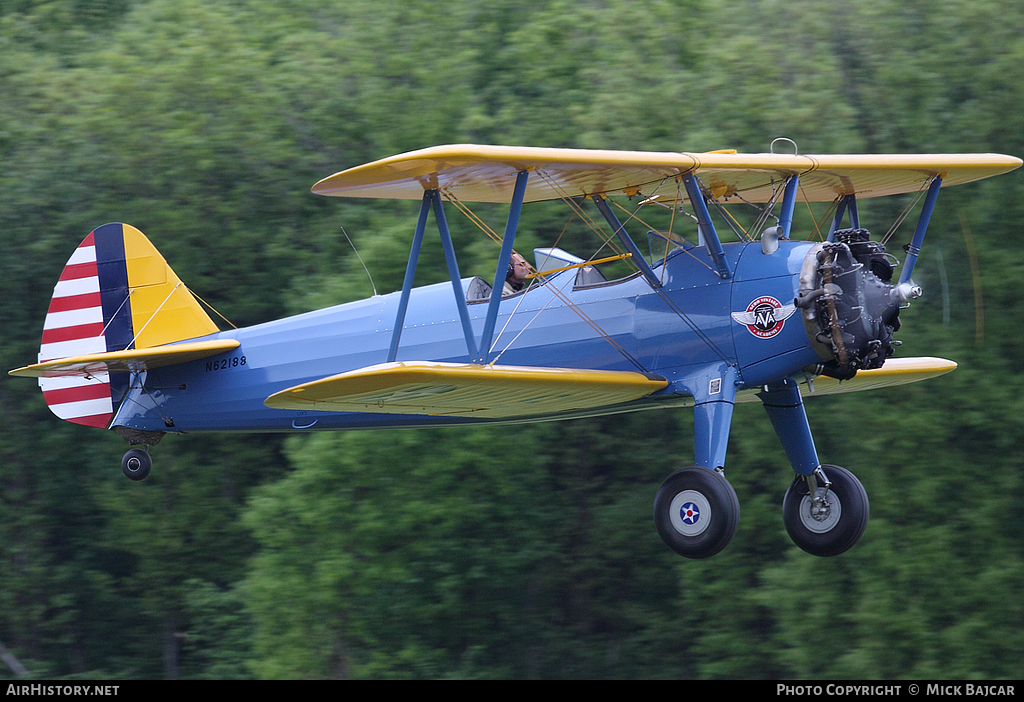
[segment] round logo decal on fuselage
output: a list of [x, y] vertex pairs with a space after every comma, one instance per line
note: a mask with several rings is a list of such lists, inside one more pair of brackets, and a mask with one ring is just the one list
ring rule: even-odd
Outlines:
[[751, 301], [744, 312], [735, 312], [730, 315], [734, 320], [746, 326], [750, 333], [759, 338], [764, 339], [772, 338], [782, 331], [785, 322], [796, 310], [795, 304], [784, 305], [772, 296], [761, 296]]

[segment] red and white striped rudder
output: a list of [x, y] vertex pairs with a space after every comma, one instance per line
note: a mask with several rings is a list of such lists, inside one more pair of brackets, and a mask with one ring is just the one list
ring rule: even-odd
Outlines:
[[[112, 223], [97, 228], [82, 241], [66, 264], [55, 287], [44, 325], [38, 363], [127, 350], [150, 348], [215, 333], [218, 329], [149, 240], [138, 230], [126, 224]], [[108, 365], [101, 363], [90, 366], [103, 371], [81, 370], [82, 364], [73, 364], [66, 369], [43, 369], [36, 373], [47, 404], [59, 418], [78, 424], [105, 428], [109, 425], [128, 387], [129, 372], [107, 372]]]

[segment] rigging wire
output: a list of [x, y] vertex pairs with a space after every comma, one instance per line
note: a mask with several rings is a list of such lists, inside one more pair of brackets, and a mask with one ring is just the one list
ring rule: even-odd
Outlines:
[[190, 293], [204, 305], [234, 329], [239, 329], [236, 325], [228, 319], [209, 303], [192, 290], [186, 286], [186, 290]]
[[[590, 230], [602, 240], [602, 245], [591, 255], [590, 260], [598, 257], [606, 246], [617, 254], [625, 253], [614, 241], [615, 232], [606, 235], [604, 230], [577, 201], [578, 200], [567, 193], [559, 182], [542, 169], [536, 173], [548, 183], [551, 187], [570, 208], [587, 225]], [[636, 271], [640, 271], [636, 264], [632, 264]]]
[[[129, 288], [126, 296], [117, 309], [104, 326], [96, 339], [105, 337], [107, 330], [117, 317], [120, 312], [128, 302], [135, 289]], [[133, 338], [132, 342], [129, 342], [129, 348], [134, 340]]]
[[[689, 317], [667, 294], [661, 286], [651, 286], [652, 291], [661, 298], [668, 308], [680, 318], [723, 362], [728, 362], [728, 357], [698, 325], [692, 321]], [[559, 184], [551, 179], [551, 184], [554, 189], [564, 192]], [[634, 263], [628, 261], [639, 273], [639, 267]], [[564, 201], [570, 201], [565, 194], [561, 196]], [[620, 228], [625, 232], [625, 224], [623, 223]], [[578, 207], [575, 202], [571, 203]]]
[[[707, 334], [694, 322], [689, 317], [671, 298], [661, 286], [651, 286], [652, 291], [664, 302], [666, 306], [684, 322], [705, 344], [712, 351], [724, 362], [728, 362], [728, 358]], [[713, 270], [708, 264], [684, 249], [686, 253], [709, 269]], [[644, 224], [642, 219], [636, 217], [637, 220]], [[625, 223], [623, 223], [621, 228], [625, 229]], [[627, 221], [633, 218], [632, 215]]]
[[[643, 366], [578, 306], [568, 298], [556, 286], [550, 285], [554, 296], [516, 335], [496, 357], [491, 363], [492, 366], [498, 359], [539, 315], [557, 297], [570, 309], [575, 313], [603, 339], [621, 354], [635, 367], [642, 372], [647, 372]], [[465, 204], [449, 191], [444, 191], [444, 196], [496, 243], [501, 244], [502, 240], [490, 227]], [[519, 301], [492, 343], [489, 353], [495, 349], [498, 341], [525, 298], [521, 296]], [[572, 210], [585, 221], [590, 217], [574, 201]], [[555, 243], [556, 247], [567, 229], [568, 221]], [[540, 284], [545, 285], [549, 282], [545, 276], [539, 276]], [[599, 229], [590, 221], [591, 228], [600, 233]]]
[[[716, 270], [706, 261], [694, 255], [691, 249], [677, 247], [693, 260], [706, 268], [712, 272]], [[637, 216], [635, 219], [652, 231], [658, 231], [642, 219]], [[616, 202], [611, 202], [617, 207], [624, 212], [629, 212], [622, 205]], [[666, 238], [666, 251], [665, 256], [667, 259], [670, 241]], [[669, 231], [672, 232], [671, 225]]]
[[882, 236], [881, 242], [883, 246], [888, 243], [899, 227], [924, 195], [931, 183], [931, 180], [927, 180], [922, 183], [922, 187], [918, 190], [905, 208], [900, 214], [883, 237]]
[[[834, 217], [836, 211], [842, 196], [837, 196], [829, 205], [819, 219], [815, 219], [811, 207], [810, 202], [807, 198], [805, 192], [805, 203], [812, 221], [819, 241], [824, 241], [825, 237], [823, 233], [823, 226], [825, 222]], [[804, 192], [803, 188], [801, 186], [801, 192]]]
[[485, 221], [476, 214], [452, 192], [448, 189], [443, 189], [441, 193], [447, 201], [451, 202], [456, 208], [491, 239], [500, 245], [502, 242], [502, 237], [497, 234]]
[[135, 334], [131, 340], [126, 350], [134, 345], [137, 339], [159, 313], [164, 306], [169, 301], [171, 297], [184, 284], [179, 281], [171, 290], [165, 298], [142, 326]]
[[[821, 220], [816, 220], [811, 206], [810, 201], [802, 184], [801, 184], [798, 189], [802, 195], [810, 219], [813, 225], [819, 241], [823, 239], [821, 224], [824, 220], [824, 216]], [[826, 216], [833, 211], [838, 202], [837, 198], [830, 207], [826, 211]]]
[[[540, 275], [541, 286], [547, 286], [553, 294], [551, 298], [499, 353], [491, 363], [493, 365], [511, 346], [534, 320], [557, 298], [569, 309], [575, 313], [602, 338], [643, 374], [649, 372], [643, 365], [596, 322], [564, 294], [564, 290], [560, 289], [545, 275]], [[568, 276], [565, 284], [566, 288], [574, 280], [573, 276]], [[511, 319], [511, 314], [501, 332], [506, 328]], [[496, 347], [497, 338], [491, 349]]]

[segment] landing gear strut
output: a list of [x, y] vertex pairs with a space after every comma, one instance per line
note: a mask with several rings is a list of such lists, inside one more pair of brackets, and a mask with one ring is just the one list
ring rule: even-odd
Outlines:
[[764, 388], [759, 395], [797, 476], [787, 491], [783, 503], [783, 519], [788, 533], [795, 544], [808, 553], [824, 557], [837, 555], [851, 548], [864, 533], [869, 516], [869, 502], [864, 488], [853, 474], [839, 466], [818, 464], [818, 459], [797, 384], [790, 379], [779, 385]]

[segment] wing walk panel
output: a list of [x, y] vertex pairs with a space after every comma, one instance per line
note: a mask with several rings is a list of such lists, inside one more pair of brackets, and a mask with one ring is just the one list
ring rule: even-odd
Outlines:
[[399, 362], [376, 365], [293, 387], [270, 396], [264, 403], [271, 408], [293, 410], [310, 410], [439, 416], [446, 415], [488, 418], [506, 418], [542, 415], [618, 404], [641, 398], [666, 387], [668, 383], [663, 377], [634, 372], [419, 362]]

